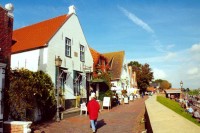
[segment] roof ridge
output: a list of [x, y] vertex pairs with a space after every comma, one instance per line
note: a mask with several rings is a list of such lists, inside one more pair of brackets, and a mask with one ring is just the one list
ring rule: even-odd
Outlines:
[[21, 30], [25, 28], [26, 28], [39, 24], [44, 23], [48, 21], [50, 21], [57, 18], [62, 17], [65, 15], [66, 15], [67, 18], [69, 15], [72, 15], [70, 14], [62, 14], [64, 15], [60, 15], [56, 17], [54, 17], [47, 19], [43, 20], [39, 22], [34, 23], [20, 28], [14, 30], [14, 31]]
[[101, 54], [105, 54], [118, 53], [122, 53], [120, 52], [124, 53], [126, 51], [122, 50], [120, 51], [116, 51], [103, 53]]
[[98, 53], [98, 54], [102, 54], [93, 48], [90, 47], [88, 48]]

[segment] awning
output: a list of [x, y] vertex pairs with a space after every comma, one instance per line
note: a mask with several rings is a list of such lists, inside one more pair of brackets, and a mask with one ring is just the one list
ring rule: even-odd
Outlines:
[[119, 87], [111, 87], [111, 90], [116, 91], [121, 91], [123, 89]]
[[105, 80], [101, 79], [93, 79], [91, 82], [91, 84], [95, 84], [99, 83], [100, 84], [106, 84], [104, 85], [109, 86]]
[[94, 83], [97, 83], [106, 82], [102, 79], [95, 79], [90, 82]]
[[165, 90], [165, 91], [167, 94], [172, 93], [182, 93], [180, 89], [167, 89], [169, 90]]

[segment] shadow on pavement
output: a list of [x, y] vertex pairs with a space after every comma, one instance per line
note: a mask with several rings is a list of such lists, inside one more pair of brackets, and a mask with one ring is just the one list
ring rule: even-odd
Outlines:
[[104, 119], [102, 119], [98, 121], [97, 128], [98, 129], [104, 126], [105, 125], [107, 124], [104, 122]]

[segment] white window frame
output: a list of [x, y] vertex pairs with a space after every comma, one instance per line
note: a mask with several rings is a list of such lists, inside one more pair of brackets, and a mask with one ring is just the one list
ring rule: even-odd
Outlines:
[[70, 39], [66, 37], [65, 40], [65, 56], [70, 57], [71, 57], [71, 39]]
[[85, 60], [85, 49], [84, 45], [80, 45], [80, 61], [84, 62]]

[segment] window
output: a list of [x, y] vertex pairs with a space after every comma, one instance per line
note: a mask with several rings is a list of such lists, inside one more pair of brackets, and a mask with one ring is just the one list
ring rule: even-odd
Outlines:
[[65, 54], [67, 57], [71, 57], [71, 39], [70, 39], [66, 37], [65, 42]]
[[62, 76], [60, 80], [61, 84], [62, 91], [63, 95], [65, 91], [65, 86], [68, 74], [67, 76], [67, 73], [63, 72]]
[[80, 45], [80, 61], [84, 62], [85, 60], [85, 50], [83, 45]]
[[100, 66], [101, 64], [101, 58], [99, 58], [98, 63]]
[[73, 85], [74, 89], [74, 96], [76, 96], [80, 95], [80, 88], [82, 81], [82, 76], [79, 71], [74, 71]]

